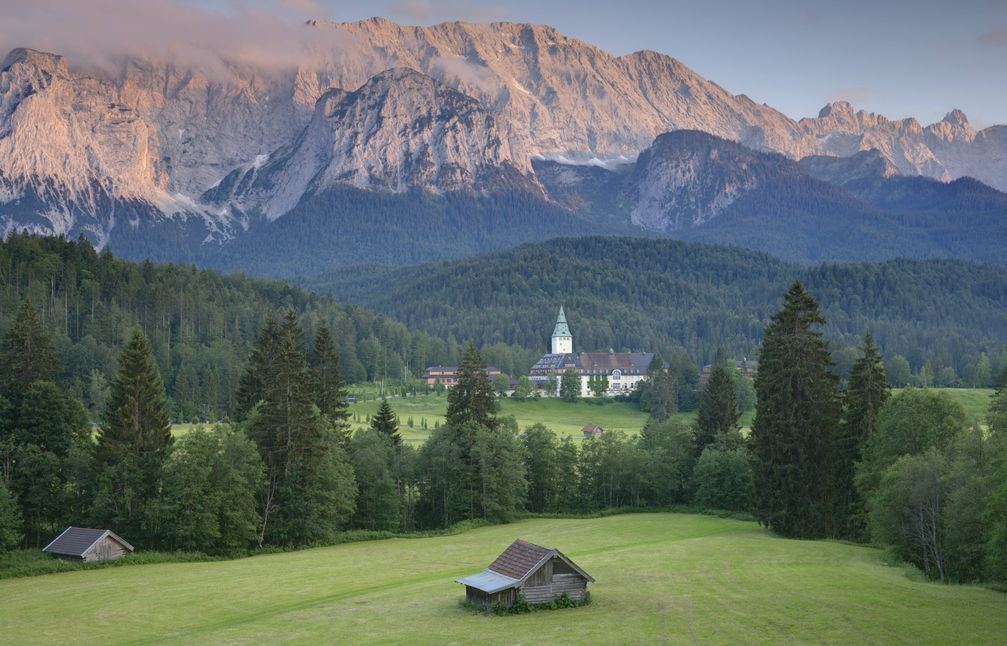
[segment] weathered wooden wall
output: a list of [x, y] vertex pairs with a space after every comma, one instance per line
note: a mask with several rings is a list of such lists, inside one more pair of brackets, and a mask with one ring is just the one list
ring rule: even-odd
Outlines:
[[565, 593], [573, 600], [582, 600], [586, 592], [587, 580], [567, 566], [560, 558], [553, 558], [545, 564], [525, 582], [520, 591], [529, 603], [547, 603], [561, 596]]
[[471, 604], [480, 605], [491, 607], [497, 603], [501, 603], [506, 606], [512, 606], [516, 600], [516, 590], [512, 589], [505, 590], [492, 594], [488, 594], [471, 586], [466, 586], [466, 601]]
[[126, 554], [126, 550], [117, 542], [106, 536], [93, 548], [85, 556], [84, 560], [89, 562], [93, 561], [114, 560], [120, 558]]

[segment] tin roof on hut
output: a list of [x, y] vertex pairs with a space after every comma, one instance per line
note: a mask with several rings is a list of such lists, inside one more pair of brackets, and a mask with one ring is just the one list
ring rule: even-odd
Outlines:
[[455, 581], [490, 594], [511, 588], [517, 588], [551, 559], [555, 557], [560, 559], [574, 571], [591, 583], [595, 580], [556, 548], [546, 548], [523, 540], [517, 539], [483, 571]]
[[81, 558], [87, 560], [90, 553], [106, 538], [118, 544], [124, 551], [133, 552], [133, 546], [111, 531], [106, 529], [79, 528], [71, 526], [66, 529], [41, 551], [57, 556]]

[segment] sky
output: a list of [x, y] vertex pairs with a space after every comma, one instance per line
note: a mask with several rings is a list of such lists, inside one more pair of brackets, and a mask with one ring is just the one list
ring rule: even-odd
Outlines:
[[[936, 121], [953, 108], [962, 109], [976, 127], [1007, 123], [1007, 0], [832, 0], [711, 0], [687, 2], [672, 0], [369, 0], [0, 0], [0, 47], [24, 45], [71, 54], [109, 47], [169, 47], [175, 33], [184, 33], [187, 41], [202, 39], [204, 49], [224, 49], [226, 54], [280, 61], [298, 52], [299, 23], [308, 18], [356, 20], [378, 15], [404, 24], [426, 25], [453, 20], [484, 22], [499, 20], [550, 24], [569, 36], [594, 44], [618, 56], [645, 48], [669, 54], [730, 91], [766, 103], [794, 118], [813, 116], [827, 103], [838, 99], [891, 118], [914, 116], [925, 124]], [[189, 55], [200, 56], [200, 47], [189, 47]]]

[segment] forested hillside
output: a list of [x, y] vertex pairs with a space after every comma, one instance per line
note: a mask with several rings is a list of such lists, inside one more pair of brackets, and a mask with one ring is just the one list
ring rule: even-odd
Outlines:
[[[636, 228], [602, 218], [596, 221], [564, 210], [530, 193], [513, 190], [491, 194], [449, 193], [442, 195], [416, 191], [399, 194], [343, 188], [306, 196], [291, 212], [273, 222], [254, 220], [248, 232], [223, 246], [204, 245], [199, 254], [198, 264], [226, 270], [236, 270], [258, 275], [283, 278], [320, 273], [338, 267], [363, 263], [402, 265], [461, 258], [488, 251], [504, 249], [526, 242], [542, 241], [559, 235], [625, 234]], [[146, 257], [152, 250], [133, 244], [126, 248], [128, 257]]]
[[821, 304], [828, 322], [826, 330], [842, 372], [851, 364], [863, 331], [871, 331], [892, 367], [891, 376], [896, 384], [910, 383], [988, 385], [1007, 362], [1007, 273], [993, 266], [946, 260], [827, 264], [805, 269], [756, 252], [666, 240], [592, 237], [556, 240], [464, 260], [391, 270], [376, 268], [333, 273], [303, 282], [307, 286], [391, 315], [412, 328], [476, 341], [485, 346], [501, 342], [545, 351], [559, 304], [565, 304], [577, 349], [588, 351], [609, 349], [662, 351], [682, 345], [696, 361], [709, 362], [718, 347], [724, 345], [736, 356], [754, 356], [766, 324], [788, 283], [799, 277]]
[[345, 376], [349, 383], [402, 374], [405, 367], [416, 369], [431, 363], [450, 363], [457, 354], [457, 345], [422, 333], [413, 334], [403, 325], [358, 307], [338, 305], [331, 298], [316, 296], [286, 283], [221, 274], [187, 265], [158, 265], [150, 262], [134, 263], [114, 258], [111, 253], [97, 254], [89, 243], [13, 235], [0, 245], [0, 334], [4, 333], [22, 299], [31, 299], [53, 336], [65, 372], [61, 376], [96, 414], [116, 367], [116, 357], [133, 325], [139, 323], [149, 339], [172, 401], [172, 415], [182, 419], [216, 419], [234, 413], [237, 386], [250, 346], [267, 313], [291, 306], [298, 314], [309, 335], [324, 322], [333, 330]]

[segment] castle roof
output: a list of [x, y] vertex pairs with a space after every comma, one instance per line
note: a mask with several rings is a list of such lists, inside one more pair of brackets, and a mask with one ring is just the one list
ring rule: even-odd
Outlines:
[[568, 368], [575, 368], [582, 374], [598, 374], [607, 375], [618, 369], [621, 374], [632, 375], [641, 375], [646, 374], [654, 355], [650, 353], [633, 352], [629, 353], [582, 353], [552, 354], [543, 355], [530, 370], [529, 374], [535, 376], [547, 374], [551, 369], [560, 372]]

